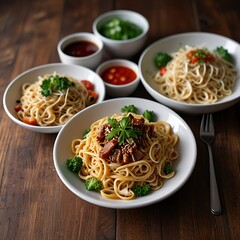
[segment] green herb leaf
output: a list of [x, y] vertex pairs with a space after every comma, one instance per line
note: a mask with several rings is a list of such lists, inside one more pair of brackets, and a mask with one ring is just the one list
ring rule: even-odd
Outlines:
[[128, 138], [127, 134], [125, 130], [124, 130], [120, 132], [119, 139], [118, 138], [119, 145], [122, 145], [124, 143], [125, 139], [129, 139]]
[[136, 138], [141, 135], [141, 133], [138, 129], [134, 129], [132, 125], [131, 124], [131, 118], [127, 116], [128, 117], [123, 117], [119, 122], [115, 119], [111, 118], [107, 119], [109, 124], [112, 128], [110, 132], [107, 137], [107, 140], [111, 140], [114, 137], [118, 137], [118, 141], [119, 145], [121, 145], [125, 142], [124, 141], [130, 138]]
[[127, 113], [132, 112], [133, 113], [137, 113], [137, 108], [133, 105], [129, 105], [127, 106], [123, 106], [125, 107], [121, 108], [121, 112], [123, 113]]
[[136, 129], [128, 129], [127, 134], [128, 134], [128, 138], [138, 138], [139, 135], [141, 135], [140, 131]]
[[153, 121], [154, 113], [153, 111], [145, 110], [143, 114], [143, 117], [149, 121], [150, 122], [152, 122]]
[[62, 91], [70, 87], [74, 87], [75, 85], [75, 83], [70, 81], [69, 80], [67, 77], [59, 77], [58, 75], [54, 74], [55, 75], [50, 75], [46, 80], [45, 78], [40, 86], [42, 90], [41, 93], [41, 94], [46, 97], [52, 94], [54, 90], [55, 91], [58, 90]]
[[42, 89], [41, 93], [42, 95], [47, 97], [47, 96], [51, 95], [52, 91], [51, 80], [49, 79], [45, 79], [42, 83], [41, 87]]
[[130, 128], [133, 126], [130, 125], [131, 119], [130, 117], [123, 117], [119, 123], [120, 128], [122, 128], [124, 130], [128, 129], [126, 128]]
[[91, 130], [89, 128], [85, 130], [83, 135], [83, 139], [84, 139], [88, 136], [87, 135]]
[[118, 121], [116, 119], [112, 118], [108, 118], [108, 122], [111, 127], [113, 128], [117, 128], [119, 125]]
[[111, 140], [111, 139], [119, 134], [120, 131], [121, 133], [121, 129], [118, 127], [113, 129], [112, 129], [110, 133], [108, 134], [107, 139], [107, 140]]

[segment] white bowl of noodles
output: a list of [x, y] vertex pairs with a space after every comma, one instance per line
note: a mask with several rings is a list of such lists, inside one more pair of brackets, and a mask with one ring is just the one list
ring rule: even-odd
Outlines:
[[[4, 109], [8, 116], [17, 124], [25, 128], [36, 132], [47, 133], [57, 133], [65, 123], [67, 121], [74, 115], [91, 104], [103, 102], [105, 95], [105, 87], [103, 81], [96, 73], [89, 69], [81, 66], [63, 64], [61, 63], [54, 63], [52, 64], [42, 65], [28, 70], [16, 77], [7, 87], [4, 93], [3, 100]], [[56, 92], [61, 88], [54, 85], [54, 89], [49, 85], [45, 86], [45, 96], [42, 95], [43, 87], [42, 88], [43, 82], [46, 79], [45, 85], [49, 81], [49, 76], [55, 77], [53, 81], [64, 90]], [[85, 80], [85, 84], [89, 84], [93, 88], [92, 92], [83, 85], [81, 80]], [[74, 82], [71, 87], [64, 88], [66, 81], [69, 83], [73, 81]], [[30, 91], [23, 90], [24, 85]], [[94, 100], [90, 100], [92, 95], [94, 95]], [[53, 91], [51, 93], [47, 91]]]
[[[191, 130], [184, 120], [177, 114], [168, 108], [156, 102], [144, 99], [127, 97], [128, 98], [117, 98], [105, 101], [101, 103], [93, 105], [79, 113], [66, 123], [59, 133], [55, 141], [53, 152], [54, 164], [58, 175], [67, 188], [77, 196], [86, 201], [99, 206], [111, 208], [122, 209], [142, 207], [148, 205], [158, 202], [168, 197], [173, 194], [181, 188], [189, 178], [195, 166], [197, 153], [196, 141]], [[76, 156], [72, 151], [72, 147], [79, 141], [75, 139], [82, 139], [84, 134], [85, 130], [89, 128], [91, 124], [103, 118], [107, 117], [111, 118], [115, 114], [120, 115], [122, 108], [130, 105], [136, 106], [139, 115], [146, 110], [153, 111], [153, 124], [160, 121], [170, 124], [172, 134], [178, 135], [178, 141], [174, 148], [178, 154], [178, 159], [174, 160], [173, 167], [175, 174], [172, 178], [163, 180], [163, 185], [160, 189], [151, 191], [148, 195], [140, 197], [135, 197], [131, 200], [121, 199], [111, 199], [99, 192], [87, 190], [84, 182], [77, 174], [72, 172], [67, 168], [66, 161]], [[91, 158], [87, 153], [82, 161], [86, 164], [85, 160], [91, 162], [91, 168], [96, 159], [103, 163], [100, 164], [98, 169], [101, 169], [100, 165], [105, 169], [104, 173], [108, 173], [109, 167], [115, 169], [115, 165], [110, 165], [100, 157], [96, 151]], [[90, 149], [94, 149], [98, 144], [91, 144], [95, 141], [91, 134], [95, 134], [93, 129], [86, 138], [84, 144], [80, 143], [82, 148], [91, 142]], [[137, 166], [142, 164], [143, 160], [132, 163]], [[105, 181], [108, 177], [108, 174], [103, 174]], [[125, 168], [130, 167], [127, 163], [126, 165], [121, 165]], [[99, 170], [94, 170], [96, 175]], [[95, 126], [99, 125], [99, 121]], [[145, 170], [146, 174], [149, 173]]]
[[[230, 107], [240, 100], [240, 80], [239, 76], [240, 66], [240, 45], [236, 42], [226, 37], [210, 33], [198, 32], [193, 32], [191, 33], [186, 33], [173, 35], [156, 41], [143, 51], [139, 60], [140, 77], [144, 86], [151, 96], [161, 103], [177, 111], [178, 111], [190, 114], [199, 114], [219, 111]], [[200, 102], [195, 102], [195, 100], [192, 93], [188, 95], [191, 97], [183, 99], [185, 96], [183, 92], [184, 90], [188, 91], [189, 81], [184, 81], [188, 78], [183, 74], [191, 74], [189, 68], [181, 69], [182, 72], [185, 71], [180, 77], [176, 76], [177, 71], [169, 70], [170, 62], [173, 66], [173, 58], [166, 67], [168, 70], [168, 74], [160, 78], [161, 80], [157, 83], [156, 78], [156, 74], [159, 73], [159, 68], [157, 68], [154, 61], [157, 53], [165, 53], [173, 57], [173, 52], [174, 53], [179, 52], [180, 48], [186, 50], [187, 46], [197, 49], [202, 49], [206, 48], [212, 55], [217, 47], [223, 47], [232, 57], [235, 70], [235, 75], [231, 75], [235, 82], [231, 88], [231, 93], [221, 98], [218, 98], [217, 101], [210, 103], [206, 101], [212, 96], [208, 95], [205, 100]], [[183, 87], [175, 84], [182, 81], [186, 85]], [[206, 86], [201, 88], [205, 90], [205, 93], [199, 90], [200, 94], [206, 94]], [[208, 71], [205, 75], [201, 73], [200, 75], [203, 75], [203, 79], [209, 76]], [[211, 90], [215, 91], [216, 87], [213, 86]], [[179, 98], [180, 93], [184, 96], [183, 98]], [[221, 94], [218, 89], [217, 96]], [[164, 83], [168, 82], [167, 88]], [[186, 60], [181, 60], [178, 62], [183, 62]], [[178, 66], [175, 61], [175, 66]], [[230, 83], [225, 83], [225, 86]], [[188, 99], [194, 99], [193, 101]]]

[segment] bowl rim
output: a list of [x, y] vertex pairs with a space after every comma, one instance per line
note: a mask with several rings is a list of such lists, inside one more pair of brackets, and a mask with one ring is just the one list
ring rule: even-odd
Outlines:
[[[109, 11], [105, 12], [97, 17], [94, 21], [92, 26], [94, 34], [95, 34], [103, 39], [104, 39], [105, 42], [121, 44], [133, 42], [145, 36], [149, 32], [149, 28], [150, 26], [148, 21], [146, 17], [139, 13], [135, 11], [128, 10], [124, 10], [120, 9], [121, 10], [117, 10]], [[106, 18], [110, 18], [115, 17], [113, 16], [117, 14], [125, 14], [138, 16], [140, 18], [145, 22], [145, 27], [139, 26], [142, 28], [143, 32], [139, 35], [133, 38], [125, 40], [119, 40], [111, 39], [106, 37], [101, 34], [100, 33], [98, 29], [99, 26], [98, 25]]]
[[[113, 59], [107, 60], [103, 62], [97, 67], [96, 72], [101, 78], [101, 73], [105, 70], [113, 66], [122, 66], [127, 67], [133, 70], [136, 74], [136, 78], [131, 82], [126, 84], [118, 85], [112, 84], [104, 81], [104, 79], [102, 79], [103, 81], [105, 85], [110, 87], [113, 88], [123, 88], [128, 87], [134, 85], [138, 82], [140, 81], [140, 74], [138, 66], [136, 63], [127, 59], [115, 58], [117, 59]], [[122, 65], [123, 62], [123, 64], [125, 63], [127, 65]]]
[[[60, 39], [57, 45], [57, 49], [59, 53], [60, 53], [64, 56], [70, 59], [74, 59], [85, 60], [90, 59], [94, 57], [102, 52], [104, 47], [104, 44], [101, 38], [100, 38], [94, 34], [89, 32], [77, 32], [67, 35]], [[81, 40], [82, 36], [83, 37], [87, 39], [88, 37], [89, 39], [88, 41], [93, 43], [97, 45], [98, 49], [96, 52], [87, 56], [79, 57], [69, 55], [65, 53], [64, 53], [62, 45], [65, 44], [66, 41], [70, 41], [69, 42], [66, 46], [71, 43], [75, 42], [77, 38], [78, 39]], [[85, 39], [83, 40], [87, 41]], [[73, 41], [70, 40], [72, 39]]]
[[[147, 52], [161, 42], [172, 39], [178, 37], [196, 35], [203, 35], [215, 37], [219, 37], [223, 39], [228, 41], [232, 41], [232, 42], [240, 47], [240, 44], [236, 41], [224, 36], [218, 34], [207, 32], [196, 32], [198, 31], [194, 32], [179, 33], [164, 37], [155, 41], [148, 46], [142, 53], [140, 57], [138, 62], [140, 77], [141, 81], [145, 87], [152, 91], [156, 96], [157, 94], [159, 99], [160, 98], [171, 103], [172, 105], [175, 104], [180, 105], [184, 107], [195, 107], [200, 108], [198, 109], [205, 108], [211, 106], [211, 108], [215, 108], [213, 107], [216, 106], [220, 105], [224, 103], [229, 103], [239, 98], [240, 101], [240, 92], [238, 97], [233, 99], [229, 99], [221, 101], [218, 101], [209, 105], [210, 104], [202, 104], [186, 103], [175, 100], [167, 97], [161, 94], [152, 87], [150, 85], [145, 79], [143, 76], [142, 71], [142, 67], [141, 69], [143, 59]], [[239, 76], [238, 74], [237, 78], [240, 82]]]
[[[97, 73], [92, 70], [86, 67], [72, 64], [56, 63], [48, 63], [50, 64], [46, 64], [33, 67], [26, 70], [22, 72], [10, 81], [4, 91], [3, 98], [3, 105], [5, 112], [12, 121], [20, 126], [32, 131], [44, 133], [56, 133], [60, 131], [60, 129], [65, 125], [53, 126], [37, 126], [26, 124], [16, 117], [13, 116], [10, 111], [7, 102], [7, 98], [11, 89], [16, 83], [20, 79], [24, 76], [30, 73], [40, 69], [55, 67], [69, 67], [83, 69], [84, 71], [86, 70], [91, 73], [100, 80], [102, 81], [102, 80]], [[102, 87], [103, 93], [101, 97], [97, 103], [100, 103], [104, 101], [106, 93], [106, 89], [103, 82], [101, 83]]]

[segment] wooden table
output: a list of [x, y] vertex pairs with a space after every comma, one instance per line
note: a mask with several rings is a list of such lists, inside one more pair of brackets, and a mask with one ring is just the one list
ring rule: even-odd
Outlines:
[[[220, 34], [240, 42], [240, 2], [236, 0], [184, 0], [180, 1], [166, 0], [137, 1], [133, 0], [84, 0], [80, 1], [72, 0], [7, 0], [0, 0], [0, 92], [1, 96], [0, 109], [0, 239], [8, 240], [57, 239], [116, 239], [120, 240], [127, 239], [136, 240], [147, 239], [205, 239], [240, 239], [240, 137], [240, 104], [214, 114], [216, 133], [216, 139], [213, 145], [213, 150], [216, 172], [223, 212], [221, 216], [213, 216], [210, 211], [208, 154], [206, 146], [199, 138], [199, 129], [201, 116], [193, 116], [179, 113], [192, 129], [196, 139], [198, 150], [197, 162], [193, 173], [185, 185], [171, 197], [153, 205], [137, 209], [121, 210], [110, 209], [96, 206], [82, 200], [69, 191], [61, 181], [54, 168], [52, 152], [56, 134], [42, 134], [29, 131], [18, 126], [9, 119], [3, 109], [2, 97], [6, 87], [12, 79], [27, 69], [40, 65], [59, 61], [56, 49], [57, 43], [61, 37], [74, 32], [91, 32], [93, 20], [101, 13], [115, 9], [127, 9], [136, 11], [144, 15], [150, 23], [150, 33], [148, 41], [145, 47], [157, 39], [176, 33], [196, 31], [205, 31]], [[141, 84], [133, 96], [142, 97], [152, 99]]]

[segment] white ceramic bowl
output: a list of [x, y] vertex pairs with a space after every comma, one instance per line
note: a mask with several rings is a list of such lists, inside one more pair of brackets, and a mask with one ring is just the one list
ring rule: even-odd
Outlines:
[[58, 74], [65, 74], [70, 76], [78, 80], [88, 80], [94, 84], [95, 90], [99, 95], [97, 100], [97, 104], [103, 101], [105, 97], [105, 87], [102, 80], [96, 73], [89, 69], [81, 66], [63, 64], [59, 63], [52, 63], [54, 64], [49, 64], [36, 67], [28, 70], [24, 72], [18, 76], [12, 81], [10, 83], [7, 87], [4, 93], [3, 98], [3, 104], [5, 111], [9, 117], [11, 119], [17, 124], [25, 128], [36, 132], [47, 133], [57, 133], [63, 126], [45, 126], [47, 127], [39, 126], [35, 126], [27, 124], [18, 119], [16, 111], [14, 109], [17, 100], [21, 99], [21, 89], [22, 85], [26, 82], [33, 83], [37, 81], [39, 76], [43, 76], [46, 74], [52, 74], [54, 71]]
[[[79, 197], [88, 202], [104, 207], [122, 209], [141, 207], [155, 203], [167, 198], [181, 188], [189, 178], [195, 166], [197, 153], [196, 141], [190, 128], [182, 118], [170, 109], [156, 102], [139, 98], [115, 98], [117, 99], [107, 100], [101, 103], [93, 105], [79, 113], [69, 120], [59, 133], [55, 141], [53, 152], [54, 164], [58, 175], [67, 188]], [[145, 110], [152, 110], [156, 115], [156, 121], [161, 120], [166, 121], [170, 123], [174, 132], [179, 136], [178, 150], [181, 157], [175, 163], [174, 168], [176, 171], [176, 175], [172, 178], [165, 181], [163, 187], [156, 191], [151, 192], [149, 195], [131, 200], [112, 200], [102, 197], [99, 193], [86, 190], [85, 186], [78, 176], [69, 171], [66, 166], [66, 159], [72, 158], [71, 143], [73, 139], [80, 138], [83, 136], [85, 129], [89, 128], [90, 124], [97, 120], [106, 116], [111, 116], [115, 113], [121, 113], [121, 108], [131, 104], [135, 105], [141, 113]]]
[[[140, 77], [142, 82], [144, 86], [151, 96], [161, 103], [177, 111], [184, 112], [190, 114], [200, 114], [205, 113], [216, 112], [227, 108], [233, 105], [240, 100], [240, 80], [239, 76], [240, 70], [240, 45], [236, 42], [226, 37], [210, 33], [194, 32], [190, 33], [186, 33], [173, 35], [159, 40], [150, 45], [141, 55], [139, 61]], [[161, 52], [165, 52], [170, 54], [178, 50], [185, 45], [195, 46], [202, 45], [206, 46], [209, 50], [213, 50], [217, 47], [222, 46], [227, 49], [234, 58], [238, 73], [236, 84], [231, 95], [226, 97], [215, 103], [211, 104], [189, 104], [180, 102], [169, 98], [160, 94], [157, 90], [157, 84], [153, 80], [153, 76], [157, 73], [158, 69], [154, 66], [154, 60], [156, 53]]]
[[[74, 33], [64, 37], [60, 40], [57, 46], [57, 49], [61, 62], [65, 64], [71, 64], [80, 65], [91, 69], [95, 69], [101, 62], [103, 57], [103, 43], [101, 39], [95, 35], [91, 33], [84, 32], [80, 32], [78, 33]], [[98, 49], [96, 52], [90, 55], [82, 57], [79, 57], [71, 56], [65, 53], [64, 50], [69, 44], [79, 41], [85, 41], [90, 42], [96, 45]]]
[[103, 78], [102, 78], [106, 88], [106, 92], [109, 96], [116, 97], [124, 97], [128, 96], [135, 91], [139, 84], [140, 80], [139, 70], [138, 65], [131, 61], [124, 59], [113, 59], [104, 62], [96, 69], [96, 73], [101, 77], [102, 73], [107, 69], [111, 67], [118, 66], [122, 66], [127, 67], [134, 71], [136, 74], [136, 78], [131, 82], [127, 84], [120, 85], [116, 85], [105, 82]]
[[[146, 18], [138, 13], [136, 12], [125, 10], [117, 10], [113, 11], [107, 12], [97, 17], [93, 23], [93, 33], [100, 38], [101, 38], [109, 53], [115, 57], [122, 58], [130, 58], [137, 54], [143, 47], [147, 39], [149, 28], [149, 24]], [[133, 23], [142, 28], [143, 32], [138, 36], [134, 38], [127, 40], [112, 40], [108, 38], [105, 37], [99, 33], [99, 29], [102, 25], [111, 20], [115, 18], [118, 18]]]

